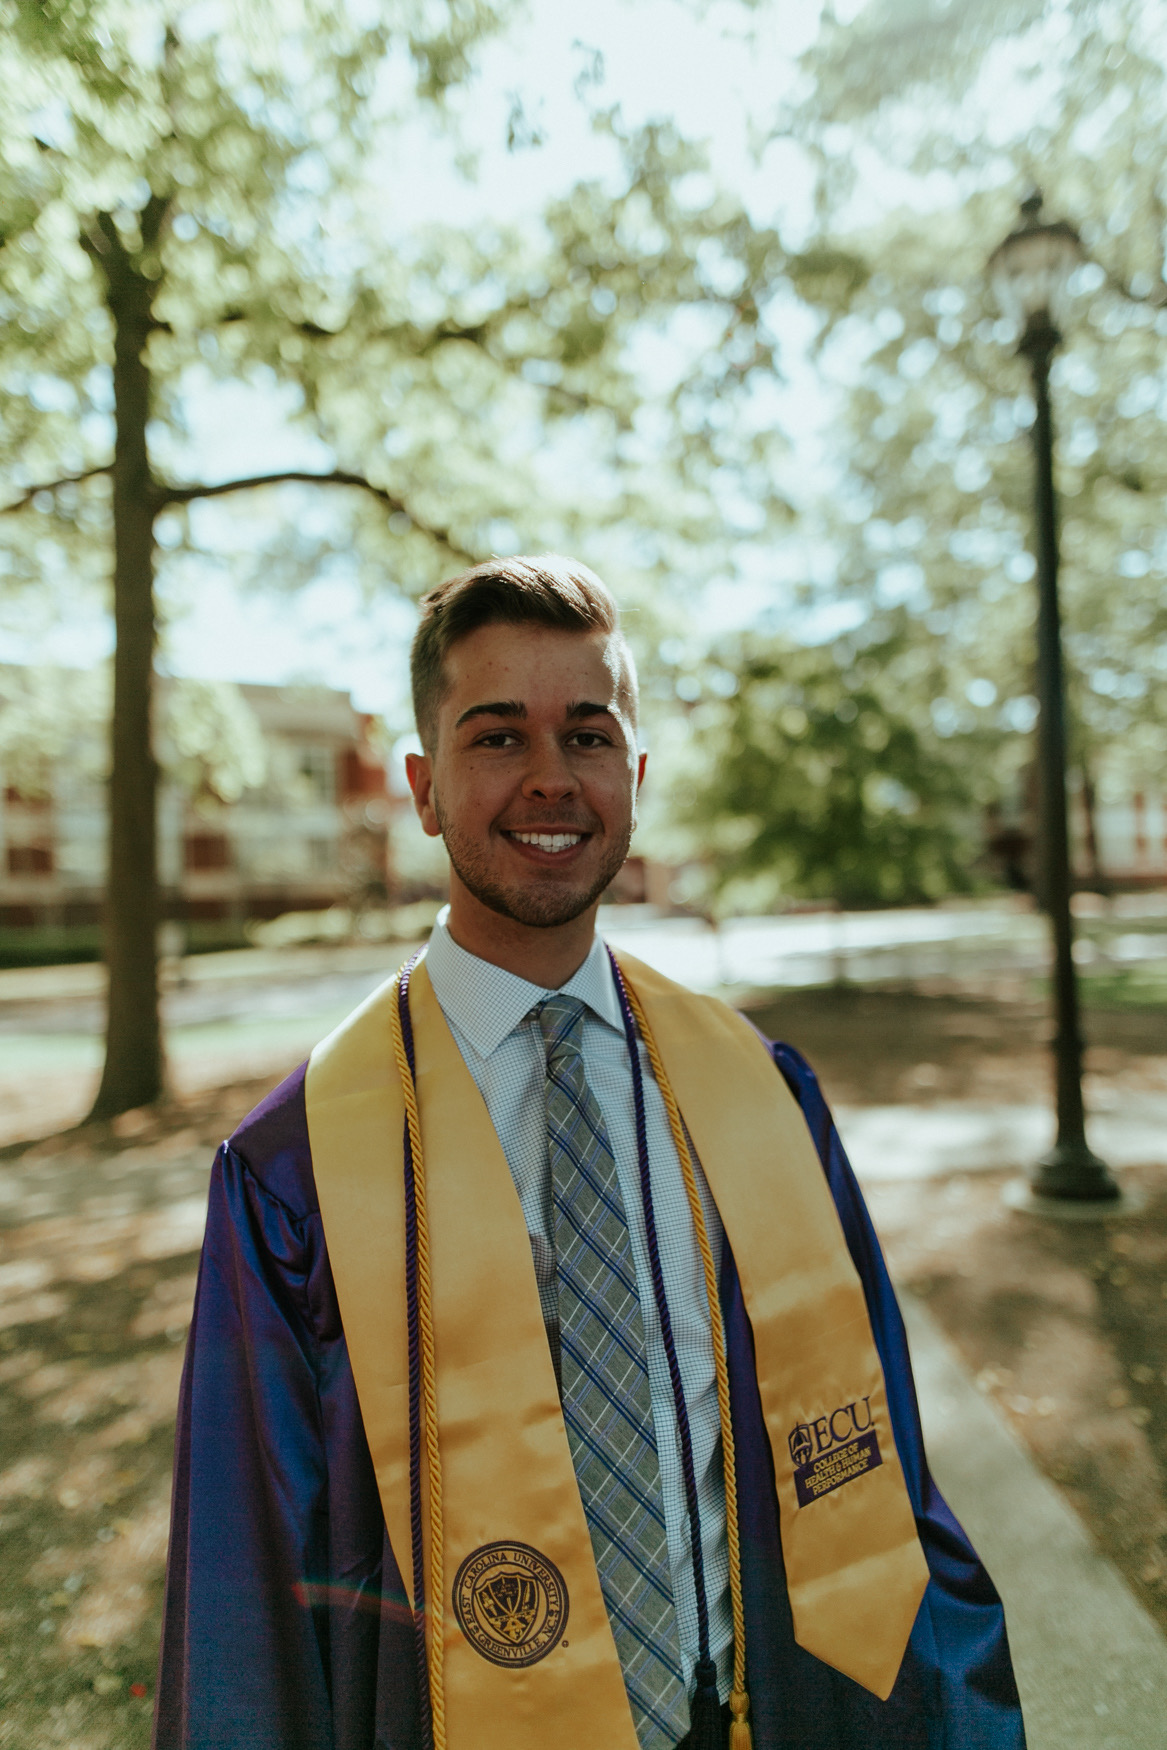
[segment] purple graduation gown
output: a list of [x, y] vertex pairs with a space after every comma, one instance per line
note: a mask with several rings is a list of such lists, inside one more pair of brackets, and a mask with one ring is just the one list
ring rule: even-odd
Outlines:
[[[301, 1067], [259, 1105], [217, 1154], [179, 1407], [171, 1534], [155, 1725], [154, 1750], [422, 1750], [412, 1629], [400, 1571], [387, 1537], [342, 1328], [313, 1178]], [[810, 1127], [866, 1297], [885, 1376], [895, 1436], [931, 1576], [893, 1693], [884, 1703], [795, 1644], [785, 1583], [772, 1462], [757, 1391], [751, 1330], [728, 1246], [722, 1276], [740, 1497], [749, 1688], [755, 1750], [1023, 1750], [1024, 1734], [1000, 1599], [928, 1471], [902, 1319], [866, 1208], [813, 1072], [793, 1047], [776, 1045], [772, 1052]]]

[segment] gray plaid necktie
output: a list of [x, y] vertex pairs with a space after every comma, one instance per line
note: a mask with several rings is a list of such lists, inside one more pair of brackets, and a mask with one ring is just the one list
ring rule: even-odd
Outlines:
[[536, 1009], [547, 1053], [546, 1102], [559, 1309], [563, 1413], [600, 1581], [642, 1750], [670, 1750], [689, 1728], [686, 1691], [682, 1678], [641, 1312], [623, 1200], [603, 1115], [586, 1080], [581, 1053], [583, 1005], [578, 999], [555, 995]]

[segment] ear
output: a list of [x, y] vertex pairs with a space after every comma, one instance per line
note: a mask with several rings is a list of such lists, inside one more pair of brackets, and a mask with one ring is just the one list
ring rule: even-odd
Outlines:
[[638, 823], [638, 807], [640, 790], [643, 783], [647, 759], [647, 751], [642, 751], [637, 754], [636, 767], [636, 772], [633, 791], [631, 813], [631, 826], [634, 831]]
[[433, 779], [432, 760], [429, 754], [408, 753], [405, 758], [406, 775], [413, 797], [415, 809], [427, 836], [440, 837], [441, 832], [433, 802]]

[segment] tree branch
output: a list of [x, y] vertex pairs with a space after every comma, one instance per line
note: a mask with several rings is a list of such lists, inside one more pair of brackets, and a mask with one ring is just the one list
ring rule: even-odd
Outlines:
[[[412, 526], [440, 544], [455, 558], [473, 561], [480, 556], [469, 553], [456, 539], [447, 528], [421, 521], [400, 498], [359, 474], [337, 470], [326, 475], [302, 470], [289, 470], [211, 484], [155, 485], [151, 494], [156, 509], [256, 488], [286, 483], [355, 487], [370, 494], [394, 513], [407, 518]], [[51, 492], [112, 472], [112, 464], [104, 464], [74, 475], [29, 486], [15, 501], [0, 507], [1, 516], [27, 507], [40, 493]]]
[[138, 213], [139, 230], [144, 251], [156, 247], [173, 200], [171, 194], [159, 194], [152, 191], [145, 206]]
[[8, 504], [0, 507], [0, 515], [12, 513], [26, 507], [40, 494], [45, 492], [54, 493], [64, 487], [82, 483], [92, 478], [111, 473], [113, 464], [106, 464], [91, 468], [81, 473], [28, 487], [19, 498]]
[[[492, 323], [497, 326], [501, 317], [529, 308], [530, 299], [522, 299], [493, 314], [491, 320], [466, 325], [447, 318], [426, 331], [413, 324], [399, 324], [369, 331], [361, 337], [366, 342], [407, 339], [412, 350], [421, 357], [446, 341], [461, 340], [480, 347], [489, 335]], [[308, 318], [291, 324], [294, 333], [311, 340], [328, 340], [342, 338], [349, 328], [348, 318], [336, 328], [327, 328]], [[225, 310], [216, 318], [219, 326], [250, 321], [252, 312], [236, 305]]]
[[396, 514], [406, 517], [415, 528], [438, 542], [456, 557], [473, 560], [475, 556], [467, 553], [446, 528], [422, 522], [409, 509], [403, 500], [359, 474], [338, 470], [325, 474], [302, 470], [286, 470], [270, 474], [247, 477], [209, 485], [159, 486], [157, 491], [160, 504], [185, 504], [195, 500], [212, 498], [244, 490], [286, 483], [355, 487], [367, 492]]

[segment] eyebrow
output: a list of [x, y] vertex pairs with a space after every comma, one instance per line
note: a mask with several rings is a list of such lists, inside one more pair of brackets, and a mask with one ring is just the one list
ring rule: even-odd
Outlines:
[[526, 706], [520, 701], [510, 699], [479, 704], [468, 708], [457, 720], [454, 728], [458, 728], [467, 722], [481, 716], [494, 716], [524, 719], [527, 714]]
[[599, 715], [613, 715], [610, 705], [586, 700], [576, 702], [569, 706], [566, 714], [569, 719], [577, 719]]
[[[478, 717], [487, 716], [518, 719], [527, 718], [527, 708], [523, 702], [515, 700], [501, 700], [474, 705], [462, 713], [455, 724], [455, 729]], [[600, 715], [613, 715], [609, 705], [592, 701], [584, 700], [571, 703], [566, 712], [567, 719], [574, 720]]]

